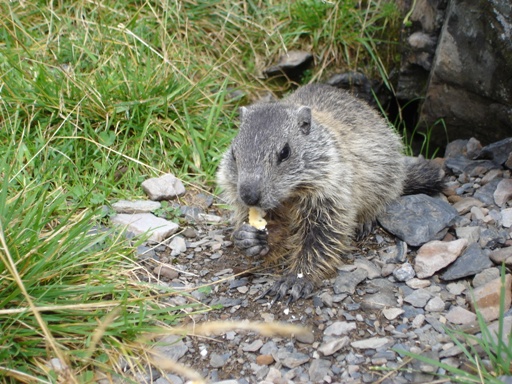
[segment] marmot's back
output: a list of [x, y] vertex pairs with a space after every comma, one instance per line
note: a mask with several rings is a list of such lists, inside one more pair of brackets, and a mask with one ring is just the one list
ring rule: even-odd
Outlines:
[[350, 163], [354, 173], [354, 180], [352, 186], [354, 205], [358, 210], [358, 222], [365, 222], [374, 218], [386, 203], [397, 197], [402, 193], [405, 171], [402, 153], [403, 148], [401, 139], [379, 114], [365, 102], [358, 99], [345, 91], [321, 84], [311, 84], [300, 88], [283, 101], [287, 103], [310, 106], [315, 120], [334, 133], [344, 164]]

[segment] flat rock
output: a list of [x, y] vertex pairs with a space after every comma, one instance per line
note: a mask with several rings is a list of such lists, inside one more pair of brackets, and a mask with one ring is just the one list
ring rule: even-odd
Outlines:
[[314, 383], [318, 383], [323, 382], [324, 377], [329, 373], [331, 365], [332, 365], [331, 361], [324, 359], [314, 359], [311, 363], [308, 371], [309, 375], [309, 381]]
[[436, 241], [432, 241], [422, 246], [418, 251], [415, 261], [414, 267], [418, 278], [420, 279], [432, 276], [434, 273], [450, 264], [457, 259], [468, 242], [466, 239], [460, 239], [448, 242]]
[[176, 232], [179, 228], [178, 224], [172, 222], [161, 218], [159, 218], [150, 213], [142, 213], [140, 214], [118, 214], [112, 217], [111, 220], [112, 224], [119, 226], [126, 226], [127, 230], [131, 232], [135, 235], [149, 234], [149, 241], [161, 242]]
[[477, 317], [474, 313], [466, 309], [459, 306], [452, 306], [449, 311], [445, 316], [447, 320], [453, 324], [459, 324], [461, 325], [470, 324], [476, 321]]
[[282, 365], [285, 367], [290, 369], [295, 368], [309, 361], [312, 358], [308, 355], [303, 353], [296, 352], [294, 353], [288, 353], [281, 361]]
[[154, 348], [157, 354], [159, 354], [167, 358], [177, 361], [182, 357], [188, 352], [188, 348], [183, 341], [183, 337], [175, 335], [170, 335], [162, 338]]
[[404, 296], [404, 301], [408, 303], [417, 308], [423, 308], [432, 297], [432, 294], [428, 291], [424, 289], [417, 289], [419, 290], [415, 290], [410, 294], [405, 297]]
[[411, 264], [409, 263], [404, 263], [396, 268], [393, 272], [393, 275], [397, 281], [403, 282], [411, 279], [415, 276], [415, 272]]
[[404, 310], [400, 308], [386, 308], [382, 310], [383, 315], [389, 320], [393, 320], [397, 318], [399, 316], [404, 313]]
[[373, 279], [379, 277], [381, 277], [381, 269], [374, 264], [374, 263], [367, 259], [358, 257], [354, 261], [354, 265], [358, 267], [367, 271], [367, 278], [369, 279]]
[[512, 225], [512, 208], [506, 208], [501, 211], [501, 222], [503, 227], [510, 228]]
[[367, 278], [368, 274], [367, 270], [362, 268], [357, 268], [356, 270], [351, 272], [343, 271], [338, 272], [338, 276], [336, 277], [333, 289], [336, 294], [346, 293], [353, 294], [355, 293], [356, 286]]
[[431, 285], [431, 281], [426, 279], [423, 279], [413, 278], [407, 281], [406, 280], [406, 285], [414, 289], [425, 288]]
[[487, 159], [492, 160], [495, 164], [500, 165], [504, 164], [508, 159], [509, 156], [512, 151], [512, 138], [508, 138], [492, 143], [482, 148], [478, 156], [479, 159]]
[[454, 280], [469, 276], [475, 275], [485, 269], [493, 266], [492, 262], [489, 258], [482, 250], [478, 244], [471, 244], [465, 251], [453, 264], [448, 267], [446, 271], [441, 277], [444, 280]]
[[502, 179], [498, 184], [495, 191], [493, 195], [495, 203], [499, 206], [502, 207], [512, 198], [512, 179]]
[[390, 342], [390, 339], [389, 339], [385, 337], [372, 337], [367, 339], [355, 341], [351, 343], [352, 348], [363, 349], [376, 349], [381, 347], [385, 345]]
[[422, 194], [403, 196], [391, 203], [383, 214], [379, 215], [378, 221], [385, 229], [401, 239], [411, 246], [420, 246], [425, 243], [443, 235], [442, 231], [448, 226], [452, 224], [458, 216], [458, 212], [451, 205], [440, 199], [436, 199], [432, 197]]
[[497, 187], [497, 186], [502, 179], [498, 178], [496, 178], [491, 181], [474, 192], [473, 197], [483, 202], [486, 206], [490, 206], [494, 205], [494, 193]]
[[[473, 309], [477, 310], [482, 314], [486, 321], [491, 321], [498, 318], [500, 311], [500, 295], [502, 284], [500, 277], [474, 289], [473, 294], [474, 299], [471, 302]], [[505, 289], [504, 308], [504, 312], [508, 311], [511, 305], [512, 295], [512, 275], [509, 274], [505, 276]]]
[[362, 309], [381, 309], [389, 307], [397, 306], [397, 300], [395, 296], [394, 292], [386, 290], [382, 291], [371, 294], [366, 294], [363, 298], [361, 303]]
[[112, 208], [118, 213], [125, 213], [129, 214], [138, 213], [146, 213], [153, 212], [161, 208], [161, 203], [159, 202], [148, 200], [138, 200], [134, 201], [120, 200], [112, 204]]
[[429, 300], [425, 307], [425, 310], [431, 312], [440, 312], [444, 310], [445, 308], [445, 302], [438, 296], [436, 296]]
[[500, 277], [500, 269], [495, 267], [491, 267], [493, 268], [488, 268], [475, 275], [473, 279], [472, 284], [474, 288], [485, 285], [487, 283]]
[[357, 326], [355, 322], [336, 321], [338, 322], [335, 322], [329, 326], [324, 330], [324, 335], [329, 336], [340, 336], [348, 333], [352, 331], [357, 329]]
[[479, 241], [480, 235], [480, 227], [476, 226], [471, 226], [469, 227], [460, 227], [456, 228], [456, 234], [459, 239], [462, 238], [467, 239], [469, 244], [475, 243]]
[[185, 194], [185, 189], [182, 182], [172, 174], [166, 174], [157, 178], [151, 178], [146, 180], [141, 184], [142, 188], [151, 200], [158, 201], [165, 200], [169, 200], [181, 195]]

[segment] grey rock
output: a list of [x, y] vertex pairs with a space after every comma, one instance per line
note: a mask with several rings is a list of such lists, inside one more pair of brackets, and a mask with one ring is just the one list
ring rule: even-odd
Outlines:
[[481, 150], [478, 157], [480, 159], [487, 159], [492, 160], [495, 164], [500, 165], [504, 164], [508, 159], [509, 156], [512, 151], [512, 139], [511, 137], [495, 142], [484, 147]]
[[148, 240], [156, 242], [161, 242], [172, 235], [178, 230], [179, 226], [173, 222], [157, 217], [150, 213], [144, 213], [140, 214], [118, 214], [112, 217], [111, 220], [112, 224], [119, 226], [124, 226], [135, 235], [149, 234]]
[[466, 197], [452, 205], [458, 212], [461, 215], [465, 214], [471, 210], [471, 208], [475, 207], [481, 207], [485, 204], [483, 202], [473, 197]]
[[344, 336], [344, 337], [328, 341], [319, 346], [318, 351], [322, 353], [325, 356], [329, 356], [344, 348], [349, 344], [349, 340], [350, 340], [348, 336]]
[[493, 206], [494, 204], [494, 193], [496, 189], [497, 186], [502, 179], [498, 178], [496, 178], [480, 188], [474, 193], [473, 197], [481, 201], [487, 206]]
[[306, 331], [295, 335], [295, 339], [299, 342], [305, 344], [311, 344], [314, 342], [315, 338], [314, 334], [310, 331], [308, 330]]
[[442, 235], [441, 231], [453, 223], [458, 216], [458, 212], [454, 208], [444, 201], [422, 194], [417, 195], [403, 196], [392, 203], [388, 206], [385, 212], [378, 217], [378, 221], [384, 228], [404, 241], [409, 245], [414, 246], [419, 246]]
[[255, 339], [251, 344], [247, 344], [247, 343], [242, 344], [242, 350], [245, 352], [255, 352], [259, 350], [263, 345], [263, 341], [259, 339]]
[[405, 261], [407, 252], [407, 243], [398, 239], [397, 238], [396, 244], [379, 250], [378, 252], [381, 260], [387, 264], [402, 263]]
[[501, 211], [501, 223], [503, 227], [510, 228], [512, 225], [512, 208], [506, 208]]
[[291, 368], [289, 369], [295, 368], [309, 361], [310, 360], [310, 356], [306, 354], [297, 352], [293, 352], [291, 353], [287, 353], [281, 361], [282, 365], [287, 368]]
[[463, 238], [468, 240], [468, 244], [470, 244], [478, 242], [480, 237], [480, 227], [476, 226], [471, 226], [469, 227], [460, 227], [456, 228], [456, 234], [458, 238]]
[[227, 353], [221, 354], [214, 352], [213, 352], [210, 357], [210, 365], [214, 368], [220, 368], [224, 366], [227, 362], [231, 355], [231, 353]]
[[364, 269], [367, 271], [367, 278], [369, 279], [373, 279], [381, 276], [381, 269], [377, 267], [374, 263], [369, 260], [365, 258], [357, 257], [354, 261], [354, 265], [359, 268]]
[[415, 290], [410, 294], [405, 297], [404, 296], [404, 301], [410, 304], [415, 307], [420, 308], [422, 308], [426, 306], [427, 302], [431, 299], [432, 295], [431, 293], [424, 289], [417, 289], [419, 290]]
[[492, 249], [497, 247], [500, 245], [504, 244], [508, 237], [508, 231], [500, 231], [494, 227], [489, 227], [487, 228], [481, 228], [479, 243], [481, 247], [490, 248]]
[[495, 267], [491, 267], [493, 268], [488, 268], [483, 270], [477, 274], [475, 276], [473, 279], [472, 284], [474, 288], [485, 285], [487, 283], [500, 277], [500, 269]]
[[332, 364], [329, 360], [321, 359], [315, 359], [310, 363], [309, 372], [309, 380], [312, 382], [323, 382], [324, 377], [330, 374], [330, 368]]
[[397, 305], [397, 300], [396, 300], [394, 292], [387, 290], [383, 291], [364, 295], [362, 300], [361, 305], [363, 309], [378, 309], [380, 310], [385, 308], [392, 307]]
[[170, 335], [162, 338], [154, 348], [157, 354], [159, 354], [172, 360], [177, 361], [182, 357], [188, 352], [188, 348], [183, 341], [181, 336], [174, 335]]
[[454, 280], [473, 275], [480, 272], [484, 269], [489, 268], [494, 265], [487, 255], [485, 255], [478, 244], [471, 244], [466, 250], [446, 271], [441, 277], [444, 280]]
[[265, 69], [263, 72], [267, 77], [283, 76], [284, 75], [293, 80], [298, 80], [302, 75], [303, 71], [309, 68], [313, 62], [313, 56], [311, 53], [302, 51], [295, 51], [291, 50], [280, 57], [277, 64]]
[[118, 213], [125, 213], [129, 214], [138, 213], [146, 213], [153, 212], [160, 208], [161, 204], [160, 202], [144, 200], [130, 201], [124, 200], [120, 200], [112, 204], [112, 208]]
[[444, 310], [445, 308], [445, 302], [438, 296], [436, 296], [429, 300], [425, 307], [425, 310], [431, 312], [440, 312]]
[[502, 179], [497, 185], [496, 189], [493, 194], [494, 200], [497, 206], [502, 207], [512, 198], [512, 179]]
[[346, 293], [353, 294], [355, 293], [356, 286], [367, 278], [368, 273], [365, 269], [359, 268], [352, 272], [340, 271], [334, 282], [333, 289], [336, 294]]
[[169, 200], [185, 193], [185, 189], [182, 182], [172, 174], [166, 174], [162, 176], [157, 178], [151, 178], [146, 180], [141, 184], [142, 188], [151, 200], [158, 201], [165, 200]]
[[490, 253], [490, 257], [493, 262], [497, 264], [501, 264], [504, 263], [508, 266], [512, 266], [512, 247], [506, 247], [502, 248], [499, 248], [495, 250]]
[[409, 263], [404, 263], [393, 271], [393, 275], [397, 281], [401, 281], [401, 282], [410, 280], [411, 279], [415, 276], [415, 272], [411, 264]]
[[329, 326], [324, 330], [324, 335], [329, 336], [339, 336], [350, 333], [352, 331], [357, 329], [357, 326], [355, 322], [336, 321], [338, 322], [335, 322]]
[[352, 342], [351, 345], [353, 348], [360, 349], [377, 349], [387, 344], [391, 341], [391, 339], [384, 337], [372, 337], [370, 338], [369, 338]]

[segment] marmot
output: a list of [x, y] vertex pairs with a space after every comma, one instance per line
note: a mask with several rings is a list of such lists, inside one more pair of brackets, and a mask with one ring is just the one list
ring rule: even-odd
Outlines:
[[[343, 256], [351, 250], [351, 240], [358, 231], [368, 227], [389, 202], [403, 194], [412, 193], [433, 193], [442, 189], [442, 170], [426, 160], [412, 162], [404, 160], [402, 140], [379, 114], [367, 104], [344, 91], [327, 85], [312, 84], [301, 87], [282, 101], [260, 103], [240, 108], [241, 123], [238, 134], [223, 157], [217, 175], [218, 181], [226, 200], [235, 210], [236, 229], [233, 236], [236, 245], [249, 256], [266, 255], [283, 263], [285, 267], [284, 275], [268, 292], [276, 301], [290, 293], [291, 301], [309, 295], [315, 284], [334, 274], [343, 261]], [[262, 231], [246, 224], [249, 207], [257, 207], [266, 212], [267, 230]]]

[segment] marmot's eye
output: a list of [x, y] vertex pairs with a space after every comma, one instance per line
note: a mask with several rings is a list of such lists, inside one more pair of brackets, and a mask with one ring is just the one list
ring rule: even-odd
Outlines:
[[282, 162], [286, 160], [290, 157], [291, 151], [289, 144], [287, 143], [282, 149], [279, 154], [278, 157], [278, 162]]

